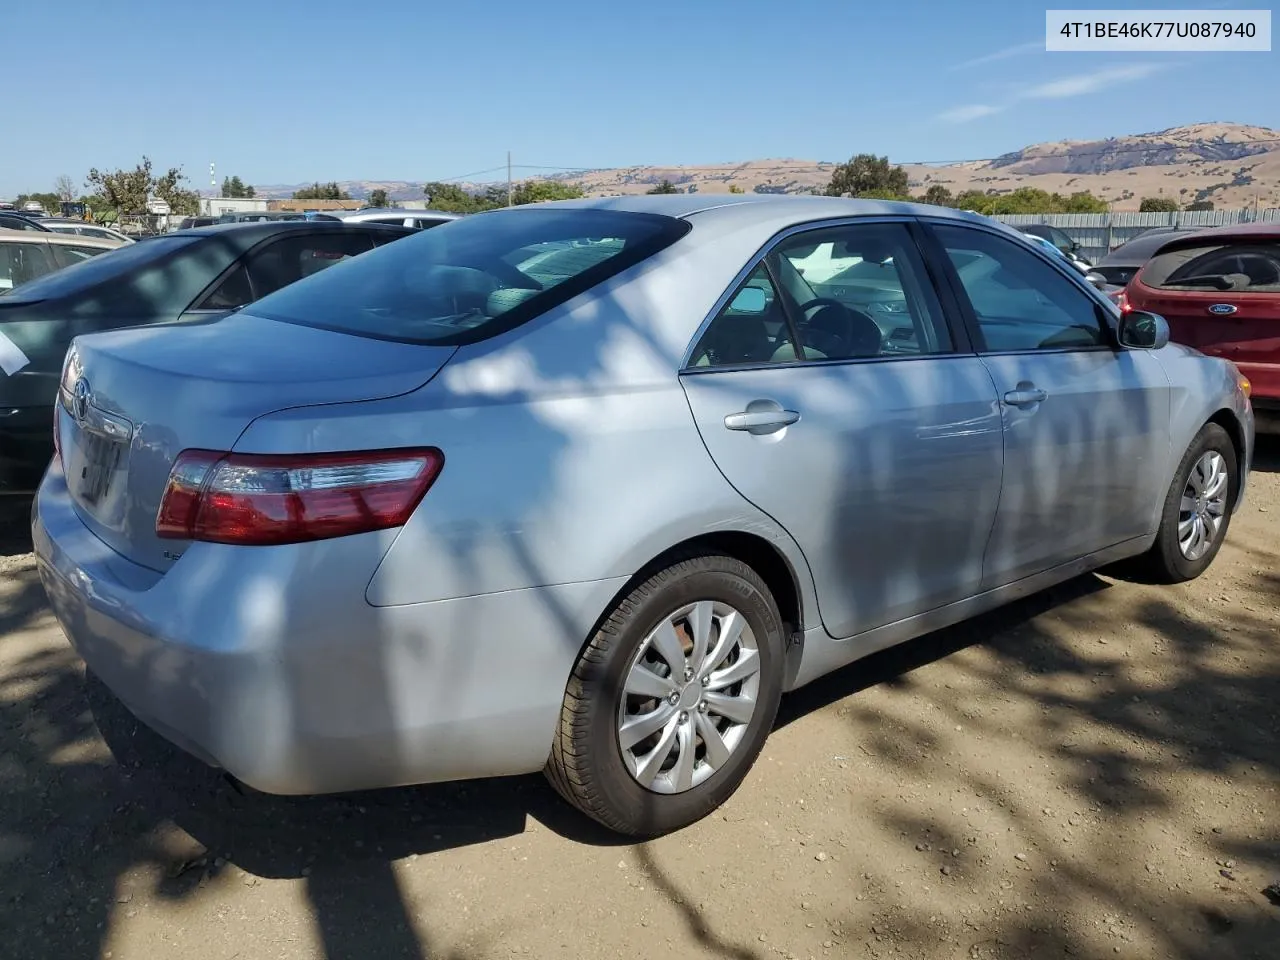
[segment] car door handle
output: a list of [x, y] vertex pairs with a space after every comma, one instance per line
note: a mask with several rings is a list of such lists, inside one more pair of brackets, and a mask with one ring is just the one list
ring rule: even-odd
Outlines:
[[1047, 393], [1043, 389], [1032, 387], [1023, 387], [1005, 393], [1003, 399], [1006, 404], [1014, 406], [1025, 406], [1040, 403], [1047, 399]]
[[772, 429], [778, 429], [794, 423], [800, 419], [800, 415], [797, 411], [781, 409], [743, 411], [727, 415], [724, 419], [726, 429], [738, 431], [768, 432]]

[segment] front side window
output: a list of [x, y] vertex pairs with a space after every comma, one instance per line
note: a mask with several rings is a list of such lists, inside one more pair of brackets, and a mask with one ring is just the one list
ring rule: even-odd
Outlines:
[[688, 232], [688, 222], [658, 215], [595, 209], [525, 209], [481, 213], [456, 222], [449, 230], [430, 230], [412, 234], [295, 286], [288, 286], [253, 306], [252, 312], [272, 319], [384, 339], [427, 344], [454, 345], [479, 341], [520, 324], [658, 252]]
[[1098, 347], [1107, 343], [1096, 302], [1061, 273], [1020, 244], [986, 231], [946, 224], [932, 228], [950, 260], [977, 321], [983, 350], [997, 352]]
[[709, 325], [690, 358], [693, 366], [731, 366], [767, 362], [854, 360], [944, 353], [952, 350], [952, 340], [910, 231], [903, 223], [863, 223], [813, 230], [784, 239], [772, 250]]

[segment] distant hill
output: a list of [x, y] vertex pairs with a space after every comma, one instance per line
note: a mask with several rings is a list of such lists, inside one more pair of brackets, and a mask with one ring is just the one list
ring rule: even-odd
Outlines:
[[[1167, 196], [1183, 204], [1207, 198], [1220, 207], [1280, 206], [1280, 131], [1261, 126], [1219, 122], [1193, 124], [1155, 132], [1091, 141], [1062, 141], [1032, 145], [992, 160], [943, 165], [907, 165], [913, 191], [922, 192], [931, 184], [941, 184], [956, 194], [971, 189], [1004, 193], [1023, 186], [1063, 193], [1086, 190], [1114, 203], [1117, 210], [1136, 209], [1143, 196]], [[555, 174], [553, 178], [580, 183], [589, 195], [641, 194], [666, 178], [684, 192], [727, 193], [732, 185], [751, 193], [803, 193], [825, 188], [836, 162], [795, 159], [764, 159], [712, 165], [639, 166]], [[423, 199], [422, 181], [341, 181], [339, 185], [354, 197], [365, 198], [375, 189], [385, 189], [393, 201]], [[255, 186], [259, 196], [286, 197], [310, 183]], [[463, 188], [479, 190], [488, 184], [466, 183]]]

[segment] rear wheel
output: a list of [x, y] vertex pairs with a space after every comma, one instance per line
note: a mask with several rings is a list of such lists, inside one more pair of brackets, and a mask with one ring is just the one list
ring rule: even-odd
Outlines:
[[620, 601], [581, 654], [567, 687], [561, 719], [546, 772], [551, 783], [572, 804], [610, 829], [633, 836], [656, 836], [685, 826], [709, 814], [735, 791], [757, 756], [773, 724], [781, 694], [784, 633], [777, 606], [762, 580], [745, 563], [715, 554], [679, 561], [649, 577]]
[[1228, 433], [1218, 424], [1210, 423], [1203, 427], [1185, 453], [1165, 500], [1156, 541], [1144, 560], [1152, 579], [1167, 583], [1185, 582], [1199, 576], [1212, 563], [1226, 536], [1238, 491], [1238, 462], [1234, 445]]

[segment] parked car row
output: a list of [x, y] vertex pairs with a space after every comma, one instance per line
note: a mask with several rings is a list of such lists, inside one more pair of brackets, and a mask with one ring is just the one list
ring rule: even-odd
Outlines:
[[64, 217], [52, 217], [24, 212], [0, 211], [0, 229], [34, 232], [52, 232], [78, 235], [111, 242], [115, 246], [135, 241], [120, 232], [102, 225], [83, 220]]
[[[0, 296], [0, 325], [33, 359], [18, 399], [57, 441], [33, 510], [34, 550], [53, 611], [86, 664], [137, 716], [182, 747], [261, 791], [315, 793], [542, 771], [576, 808], [622, 834], [655, 835], [695, 822], [735, 793], [772, 728], [781, 695], [861, 657], [1108, 563], [1134, 557], [1158, 581], [1188, 581], [1213, 563], [1247, 483], [1254, 435], [1248, 381], [1230, 361], [1171, 343], [1165, 319], [1132, 306], [1122, 313], [1065, 260], [986, 218], [928, 206], [816, 197], [671, 195], [585, 200], [481, 213], [426, 231], [357, 222], [276, 222], [201, 228], [145, 240]], [[1213, 253], [1188, 248], [1177, 264], [1156, 258], [1163, 288], [1197, 287]]]
[[[0, 232], [0, 284], [14, 287], [0, 297], [0, 350], [7, 350], [21, 366], [0, 379], [0, 464], [0, 494], [31, 494], [53, 452], [49, 420], [62, 361], [72, 339], [79, 335], [124, 327], [208, 321], [343, 260], [415, 232], [406, 228], [364, 223], [273, 221], [171, 232], [115, 249], [103, 241], [50, 233]], [[108, 254], [82, 264], [89, 251]]]

